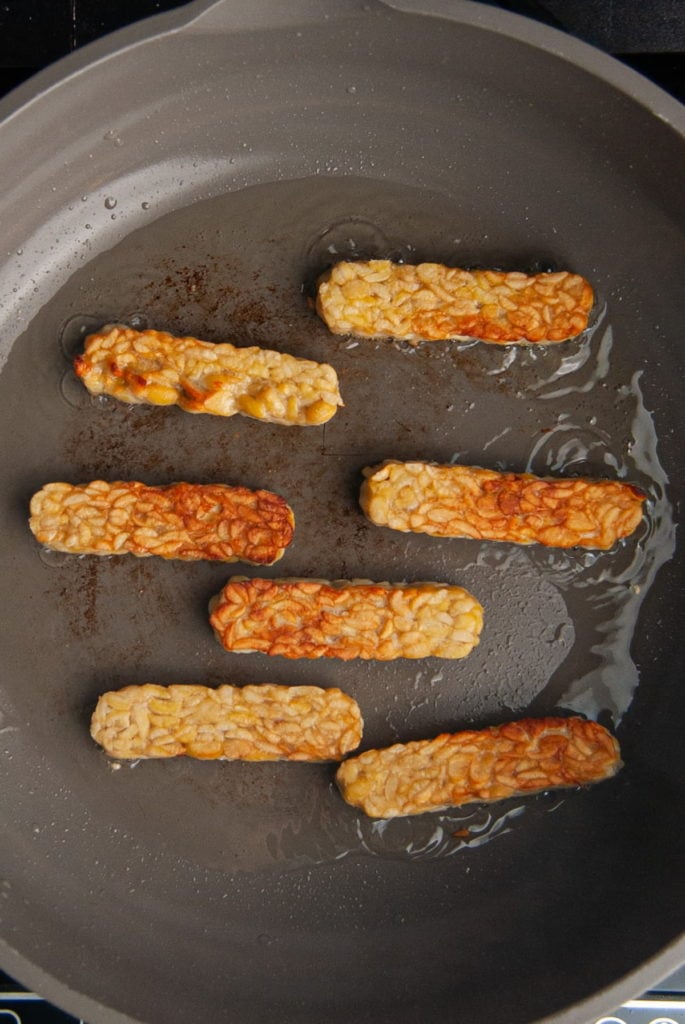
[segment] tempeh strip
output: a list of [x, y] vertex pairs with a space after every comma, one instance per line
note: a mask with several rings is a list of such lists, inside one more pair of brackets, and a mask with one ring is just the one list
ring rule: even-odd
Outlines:
[[184, 755], [204, 759], [263, 761], [336, 761], [359, 745], [362, 732], [362, 718], [356, 701], [336, 688], [324, 689], [314, 686], [248, 685], [241, 687], [223, 685], [214, 689], [199, 685], [169, 685], [144, 684], [102, 694], [91, 719], [91, 736], [110, 756], [118, 758], [164, 758]]
[[294, 516], [292, 510], [282, 497], [265, 490], [254, 491], [238, 486], [178, 483], [155, 488], [136, 481], [96, 481], [78, 485], [60, 482], [47, 484], [31, 498], [29, 526], [39, 542], [54, 550], [77, 554], [111, 555], [128, 553], [142, 557], [156, 555], [167, 559], [241, 561], [257, 564], [271, 564], [280, 558], [294, 535]]
[[233, 577], [210, 605], [210, 621], [221, 644], [231, 652], [259, 652], [291, 658], [390, 659], [435, 657], [454, 659], [465, 657], [478, 644], [483, 618], [483, 609], [476, 599], [461, 587], [434, 582], [408, 583], [371, 582], [366, 580], [338, 581], [287, 578], [274, 580]]
[[526, 544], [536, 543], [561, 548], [580, 547], [605, 550], [633, 532], [641, 522], [646, 494], [633, 485], [617, 481], [576, 478], [542, 478], [526, 473], [503, 473], [477, 467], [388, 460], [382, 464], [364, 469], [365, 479], [360, 490], [360, 505], [370, 521], [399, 531], [425, 533], [438, 537], [461, 537]]
[[579, 275], [564, 271], [527, 276], [523, 273], [488, 270], [467, 270], [434, 263], [394, 264], [389, 259], [339, 263], [319, 278], [316, 309], [332, 333], [398, 339], [411, 342], [472, 338], [496, 344], [561, 342], [579, 334], [586, 328], [593, 303], [593, 291], [588, 282]]
[[213, 344], [190, 337], [178, 337], [156, 330], [138, 331], [114, 324], [86, 338], [84, 353], [74, 360], [75, 371], [92, 395], [109, 394], [123, 402], [159, 405], [178, 405], [187, 412], [231, 416], [238, 413], [260, 420], [285, 425], [319, 425], [330, 419], [342, 403], [336, 373], [332, 366], [257, 347], [236, 347], [228, 343]]
[[613, 776], [621, 766], [619, 746], [612, 735], [597, 723], [579, 718], [544, 718], [523, 720], [478, 731], [466, 731], [365, 752], [344, 762], [336, 772], [336, 780], [344, 799], [371, 817], [386, 818], [418, 814], [481, 801], [489, 802], [550, 789], [592, 784]]

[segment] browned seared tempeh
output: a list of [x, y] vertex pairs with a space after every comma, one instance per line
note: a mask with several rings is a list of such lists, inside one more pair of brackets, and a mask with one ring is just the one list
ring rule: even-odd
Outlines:
[[344, 799], [371, 817], [384, 818], [418, 814], [481, 801], [492, 801], [539, 792], [548, 789], [592, 784], [613, 776], [621, 766], [619, 746], [612, 735], [597, 723], [579, 718], [546, 718], [523, 720], [481, 730], [439, 735], [431, 740], [421, 740], [365, 752], [344, 762], [336, 772], [336, 780]]
[[92, 395], [108, 394], [124, 402], [163, 405], [177, 404], [187, 412], [231, 416], [238, 413], [260, 420], [285, 425], [319, 425], [330, 419], [342, 403], [336, 372], [331, 366], [257, 347], [236, 347], [228, 343], [213, 344], [190, 337], [178, 337], [156, 330], [137, 331], [116, 324], [86, 338], [84, 353], [74, 360], [75, 371]]
[[288, 760], [299, 761], [337, 761], [360, 744], [362, 721], [358, 703], [337, 688], [325, 689], [314, 686], [249, 685], [242, 687], [223, 685], [215, 689], [197, 685], [162, 685], [144, 684], [102, 694], [91, 719], [91, 736], [111, 756], [119, 758], [162, 758], [187, 755], [195, 758], [258, 761]]
[[388, 260], [339, 262], [321, 277], [318, 284], [317, 311], [333, 333], [399, 339], [411, 342], [473, 338], [497, 344], [560, 342], [577, 335], [586, 328], [593, 303], [593, 289], [582, 276], [564, 271], [527, 276], [523, 273], [488, 270], [467, 270], [431, 263], [415, 265], [395, 264]]
[[292, 658], [336, 657], [345, 660], [356, 658], [385, 660], [434, 656], [453, 659], [465, 657], [478, 643], [484, 611], [477, 600], [461, 587], [433, 582], [417, 583], [380, 583], [363, 580], [333, 581], [310, 579], [252, 579], [234, 576], [210, 605], [210, 621], [220, 642], [227, 650], [235, 652], [260, 652]]
[[440, 537], [461, 537], [568, 548], [576, 546], [604, 550], [633, 532], [641, 522], [646, 494], [635, 486], [617, 481], [576, 478], [541, 478], [527, 473], [503, 473], [477, 467], [388, 460], [380, 465], [366, 468], [360, 494], [360, 504], [365, 514], [374, 524], [398, 530], [425, 533]]
[[97, 480], [86, 484], [49, 483], [32, 497], [30, 527], [39, 542], [51, 549], [70, 553], [105, 555], [130, 553], [139, 556], [157, 555], [167, 559], [241, 561], [257, 564], [271, 564], [280, 558], [294, 535], [294, 516], [292, 510], [282, 497], [265, 490], [254, 491], [238, 486], [178, 483], [155, 488], [139, 482]]

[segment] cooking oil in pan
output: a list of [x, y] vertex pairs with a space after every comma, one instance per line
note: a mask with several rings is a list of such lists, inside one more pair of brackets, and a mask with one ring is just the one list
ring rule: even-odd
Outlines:
[[[382, 257], [488, 265], [493, 229], [452, 199], [373, 179], [318, 178], [249, 188], [178, 210], [140, 228], [76, 273], [36, 318], [0, 374], [0, 405], [26, 454], [8, 470], [16, 544], [27, 566], [7, 608], [27, 602], [63, 643], [52, 648], [49, 665], [33, 650], [26, 653], [33, 680], [50, 696], [58, 678], [71, 680], [64, 723], [70, 723], [69, 771], [81, 802], [151, 847], [173, 834], [176, 854], [213, 868], [248, 871], [338, 859], [353, 854], [423, 859], [441, 857], [500, 838], [526, 822], [521, 801], [385, 823], [364, 820], [335, 793], [330, 766], [141, 763], [129, 771], [113, 771], [87, 736], [87, 712], [103, 689], [138, 682], [301, 682], [340, 686], [358, 699], [366, 722], [364, 746], [376, 746], [566, 708], [618, 724], [629, 707], [639, 677], [629, 652], [642, 600], [674, 547], [674, 527], [653, 419], [645, 403], [642, 348], [608, 300], [600, 297], [591, 327], [578, 340], [543, 348], [457, 343], [409, 344], [331, 337], [307, 301], [317, 276], [339, 258]], [[77, 558], [43, 562], [25, 527], [25, 502], [47, 479], [89, 480], [99, 476], [164, 483], [180, 479], [248, 484], [277, 490], [296, 507], [296, 538], [278, 565], [259, 574], [444, 580], [468, 586], [486, 607], [482, 645], [459, 663], [289, 663], [260, 656], [230, 657], [216, 644], [206, 621], [205, 604], [232, 572], [227, 567], [118, 558], [100, 562], [94, 574]], [[400, 534], [370, 526], [357, 507], [361, 469], [385, 458], [455, 461], [537, 473], [619, 477], [643, 487], [650, 498], [640, 532], [609, 552], [559, 551]], [[67, 366], [88, 330], [114, 320], [239, 344], [259, 344], [335, 365], [346, 405], [324, 428], [305, 430], [91, 400]], [[512, 221], [501, 228], [512, 241], [505, 268], [533, 270], [524, 226]], [[63, 763], [64, 737], [35, 720], [36, 742]], [[23, 687], [14, 698], [24, 720], [33, 720], [31, 692]], [[21, 383], [33, 381], [33, 405], [21, 403]], [[565, 798], [554, 795], [534, 802], [551, 810]]]

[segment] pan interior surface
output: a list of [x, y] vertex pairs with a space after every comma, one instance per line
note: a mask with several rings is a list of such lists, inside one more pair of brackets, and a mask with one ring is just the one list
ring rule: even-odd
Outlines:
[[[3, 755], [8, 797], [1, 909], [8, 964], [60, 980], [62, 1003], [100, 1020], [181, 1021], [376, 1021], [481, 1020], [525, 1022], [556, 1014], [614, 984], [671, 943], [682, 929], [682, 821], [673, 817], [684, 790], [675, 723], [682, 720], [683, 642], [674, 627], [683, 594], [682, 553], [676, 549], [674, 510], [682, 499], [682, 446], [675, 427], [683, 399], [682, 199], [663, 166], [683, 149], [673, 130], [581, 69], [484, 29], [350, 5], [335, 26], [317, 25], [212, 37], [197, 31], [149, 39], [164, 98], [152, 119], [138, 47], [99, 68], [102, 89], [136, 70], [146, 108], [128, 92], [129, 120], [113, 118], [124, 145], [100, 144], [88, 166], [50, 171], [64, 202], [5, 267], [7, 282], [33, 251], [35, 294], [24, 280], [3, 291], [2, 448]], [[365, 719], [364, 748], [557, 710], [585, 713], [617, 730], [627, 765], [615, 780], [591, 790], [387, 822], [364, 821], [336, 793], [331, 765], [108, 761], [88, 737], [88, 718], [101, 691], [143, 682], [208, 684], [269, 682], [337, 685], [358, 699]], [[461, 662], [305, 663], [224, 653], [210, 633], [205, 606], [229, 576], [240, 572], [268, 576], [440, 580], [465, 586], [485, 605], [481, 646]], [[362, 256], [525, 270], [572, 269], [591, 279], [598, 297], [590, 326], [582, 337], [547, 350], [463, 344], [407, 345], [331, 337], [308, 303], [317, 275], [338, 259]], [[370, 526], [357, 506], [361, 469], [385, 458], [455, 461], [537, 473], [619, 477], [648, 493], [647, 513], [637, 535], [610, 552], [564, 552], [404, 535]], [[131, 558], [72, 558], [40, 551], [25, 525], [29, 496], [48, 480], [97, 478], [240, 483], [280, 492], [296, 509], [296, 540], [269, 570]], [[324, 427], [301, 430], [91, 399], [69, 368], [86, 331], [113, 320], [242, 345], [257, 344], [335, 365], [346, 406]], [[525, 55], [545, 92], [542, 102], [515, 69]], [[183, 54], [192, 70], [173, 86], [167, 69]], [[653, 143], [627, 156], [642, 125]]]

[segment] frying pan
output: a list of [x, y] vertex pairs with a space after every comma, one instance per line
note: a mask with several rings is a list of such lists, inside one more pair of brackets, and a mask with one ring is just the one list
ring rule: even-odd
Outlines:
[[[2, 516], [2, 830], [0, 963], [19, 980], [91, 1023], [254, 1022], [588, 1021], [667, 975], [683, 961], [683, 549], [675, 526], [682, 503], [683, 299], [683, 110], [655, 87], [588, 47], [524, 19], [464, 2], [199, 2], [116, 34], [49, 69], [4, 102], [0, 127]], [[302, 663], [222, 652], [207, 627], [206, 602], [231, 573], [227, 566], [58, 556], [40, 550], [26, 528], [28, 498], [46, 480], [98, 478], [221, 481], [271, 487], [296, 506], [297, 537], [280, 564], [258, 574], [446, 580], [468, 585], [486, 606], [481, 646], [464, 662]], [[626, 765], [616, 779], [594, 788], [389, 822], [366, 821], [335, 794], [330, 766], [185, 762], [112, 764], [88, 738], [88, 715], [103, 690], [143, 682], [304, 682], [342, 686], [363, 706], [366, 747], [535, 714], [582, 712], [616, 729]], [[569, 268], [590, 278], [598, 295], [591, 326], [581, 338], [547, 350], [440, 344], [411, 347], [330, 337], [306, 301], [316, 275], [337, 258], [379, 256], [527, 270]], [[367, 525], [355, 501], [363, 466], [390, 456], [631, 479], [650, 495], [639, 533], [610, 553], [557, 552], [396, 534]], [[114, 320], [286, 350], [336, 365], [346, 405], [326, 427], [300, 430], [91, 400], [72, 376], [69, 361], [89, 328]]]

